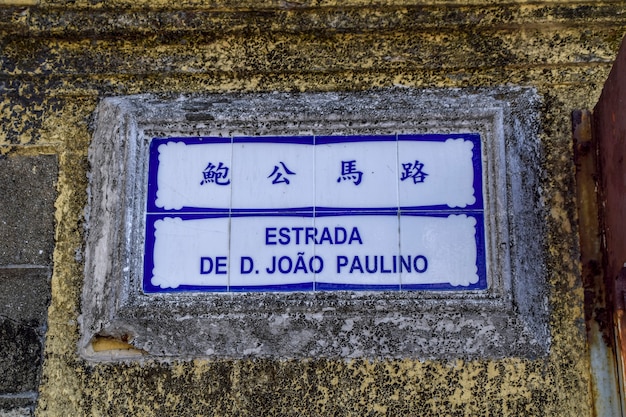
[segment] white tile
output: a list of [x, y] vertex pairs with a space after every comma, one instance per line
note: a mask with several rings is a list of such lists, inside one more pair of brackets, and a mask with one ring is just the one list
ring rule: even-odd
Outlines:
[[453, 286], [467, 286], [478, 282], [476, 231], [476, 218], [464, 214], [445, 217], [412, 216], [406, 215], [400, 216], [400, 253], [410, 266], [410, 272], [404, 268], [401, 274], [402, 284], [449, 284]]
[[[314, 274], [309, 269], [309, 261], [314, 253], [314, 241], [311, 237], [311, 230], [313, 226], [313, 217], [273, 216], [256, 216], [252, 217], [231, 217], [231, 253], [232, 266], [230, 282], [231, 288], [237, 286], [256, 287], [309, 283], [314, 283]], [[305, 261], [304, 268], [297, 262], [300, 257]]]
[[476, 202], [475, 191], [473, 187], [474, 171], [472, 160], [473, 152], [473, 142], [462, 139], [450, 139], [443, 141], [403, 140], [401, 136], [398, 142], [399, 194], [400, 207], [417, 206], [446, 205], [453, 208], [463, 208]]
[[315, 221], [318, 237], [318, 243], [315, 247], [315, 255], [324, 260], [324, 269], [316, 275], [316, 283], [326, 283], [350, 285], [394, 285], [399, 287], [399, 275], [395, 266], [394, 261], [399, 253], [398, 217], [394, 215], [386, 215], [376, 216], [361, 215], [357, 216], [342, 216], [316, 217]]
[[347, 208], [369, 208], [398, 207], [397, 189], [397, 149], [395, 141], [371, 141], [316, 144], [315, 162], [316, 166], [316, 207]]
[[314, 199], [313, 145], [309, 145], [293, 143], [238, 143], [236, 137], [233, 146], [233, 190], [232, 207], [244, 209], [278, 209], [312, 207]]
[[157, 179], [156, 207], [167, 210], [179, 210], [184, 207], [228, 209], [230, 205], [232, 176], [231, 165], [231, 143], [212, 143], [208, 138], [203, 144], [187, 144], [181, 141], [169, 141], [158, 146], [158, 155], [159, 163]]
[[229, 252], [229, 218], [216, 218], [185, 220], [178, 217], [167, 217], [154, 222], [154, 250], [152, 255], [154, 264], [151, 281], [152, 285], [164, 288], [176, 288], [181, 285], [208, 286], [228, 286]]

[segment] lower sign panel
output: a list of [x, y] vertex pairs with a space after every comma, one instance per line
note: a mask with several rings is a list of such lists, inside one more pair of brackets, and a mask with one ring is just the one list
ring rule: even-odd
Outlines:
[[486, 289], [483, 213], [471, 214], [424, 215], [418, 214], [325, 215], [320, 217], [292, 215], [262, 215], [231, 217], [218, 217], [149, 215], [145, 263], [144, 292], [180, 291], [305, 291], [354, 290], [475, 290]]

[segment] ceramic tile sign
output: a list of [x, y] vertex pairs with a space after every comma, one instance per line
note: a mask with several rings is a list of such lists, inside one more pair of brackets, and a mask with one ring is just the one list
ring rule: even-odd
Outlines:
[[316, 136], [155, 138], [150, 143], [143, 287], [145, 293], [181, 291], [239, 292], [366, 290], [371, 291], [435, 290], [483, 290], [487, 288], [483, 196], [481, 142], [479, 134], [413, 134], [369, 136]]

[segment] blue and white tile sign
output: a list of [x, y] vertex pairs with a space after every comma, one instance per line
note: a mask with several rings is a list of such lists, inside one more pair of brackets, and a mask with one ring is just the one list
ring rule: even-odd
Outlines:
[[247, 291], [420, 290], [479, 290], [487, 288], [483, 200], [481, 141], [478, 134], [430, 134], [426, 135], [155, 138], [150, 143], [143, 287], [145, 293], [184, 291], [238, 292]]

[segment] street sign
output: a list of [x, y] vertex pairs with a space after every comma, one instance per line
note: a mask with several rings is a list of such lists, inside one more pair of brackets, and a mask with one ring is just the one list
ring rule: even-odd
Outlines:
[[457, 134], [387, 135], [365, 136], [188, 137], [155, 138], [150, 142], [144, 256], [143, 289], [146, 293], [200, 291], [216, 292], [365, 290], [370, 291], [434, 290], [483, 290], [487, 288], [481, 142], [479, 134]]
[[165, 98], [147, 95], [104, 98], [97, 108], [89, 153], [90, 177], [86, 212], [85, 281], [83, 288], [81, 354], [90, 360], [103, 358], [90, 347], [94, 338], [131, 333], [132, 344], [154, 358], [413, 358], [442, 360], [522, 357], [533, 360], [550, 354], [547, 264], [547, 209], [540, 194], [544, 177], [540, 134], [542, 100], [533, 88], [496, 87], [480, 89], [387, 89], [353, 92], [203, 94]]

